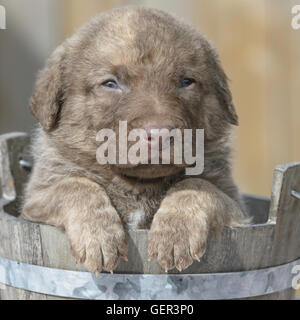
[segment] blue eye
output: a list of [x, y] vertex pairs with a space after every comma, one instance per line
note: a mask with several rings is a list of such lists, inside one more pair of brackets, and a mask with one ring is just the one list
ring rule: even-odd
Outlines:
[[193, 79], [185, 78], [187, 79], [183, 79], [180, 84], [179, 87], [180, 88], [186, 88], [190, 86], [194, 83], [195, 83], [195, 80]]
[[116, 81], [112, 80], [109, 80], [101, 84], [104, 86], [112, 89], [118, 89], [119, 87]]

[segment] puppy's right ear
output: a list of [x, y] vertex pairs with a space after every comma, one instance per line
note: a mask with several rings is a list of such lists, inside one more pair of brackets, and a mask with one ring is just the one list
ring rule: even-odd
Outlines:
[[47, 62], [45, 67], [38, 74], [34, 89], [33, 94], [30, 100], [30, 110], [33, 115], [47, 132], [51, 131], [55, 126], [57, 122], [64, 95], [64, 90], [62, 80], [62, 66], [65, 54], [65, 47], [61, 44], [54, 52]]

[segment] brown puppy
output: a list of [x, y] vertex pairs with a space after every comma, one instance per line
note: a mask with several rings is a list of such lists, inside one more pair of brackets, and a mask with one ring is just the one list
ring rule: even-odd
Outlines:
[[[35, 162], [34, 169], [26, 189], [22, 216], [26, 219], [64, 227], [70, 242], [72, 253], [79, 264], [83, 262], [88, 270], [97, 273], [103, 269], [113, 271], [122, 255], [126, 260], [127, 244], [124, 228], [150, 228], [148, 248], [150, 257], [157, 257], [159, 264], [166, 270], [175, 267], [181, 271], [203, 255], [209, 232], [217, 232], [225, 226], [232, 226], [245, 222], [240, 195], [231, 175], [229, 137], [232, 126], [238, 122], [227, 80], [215, 51], [200, 33], [169, 15], [158, 10], [132, 7], [126, 7], [101, 14], [58, 47], [38, 76], [31, 103], [31, 111], [40, 123], [35, 136], [33, 152]], [[128, 122], [128, 129], [139, 128], [169, 128], [190, 129], [203, 128], [205, 132], [205, 168], [200, 177], [186, 177], [184, 165], [107, 164], [101, 166], [96, 160], [96, 151], [99, 145], [96, 140], [97, 133], [104, 128], [110, 128], [117, 132], [120, 119]]]

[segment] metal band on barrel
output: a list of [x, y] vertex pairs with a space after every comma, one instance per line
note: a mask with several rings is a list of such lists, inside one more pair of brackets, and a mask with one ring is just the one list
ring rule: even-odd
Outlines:
[[63, 270], [22, 263], [0, 257], [0, 283], [17, 288], [48, 295], [70, 298], [116, 300], [120, 299], [151, 300], [175, 299], [179, 300], [221, 299], [229, 299], [251, 297], [275, 293], [292, 287], [294, 276], [293, 269], [296, 265], [300, 265], [300, 259], [280, 266], [248, 271], [224, 273], [192, 274], [179, 274], [173, 275], [161, 274], [101, 274], [97, 277], [93, 274], [86, 272]]

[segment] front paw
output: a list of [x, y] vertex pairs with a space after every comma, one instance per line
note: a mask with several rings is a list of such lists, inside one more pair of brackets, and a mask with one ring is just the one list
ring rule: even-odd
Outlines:
[[148, 245], [148, 249], [149, 259], [156, 257], [159, 264], [166, 272], [170, 269], [176, 267], [180, 272], [188, 267], [192, 264], [194, 259], [199, 262], [205, 251], [208, 232], [206, 214], [198, 210], [194, 214], [192, 210], [182, 210], [174, 208], [161, 207], [155, 215], [153, 221], [149, 234]]
[[69, 240], [72, 254], [78, 264], [84, 263], [87, 270], [94, 273], [97, 275], [104, 269], [112, 273], [117, 266], [121, 257], [127, 261], [126, 254], [127, 256], [128, 245], [124, 229], [120, 219], [116, 213], [108, 217], [100, 214], [98, 218], [94, 218], [83, 222], [80, 225], [75, 223], [67, 230]]

